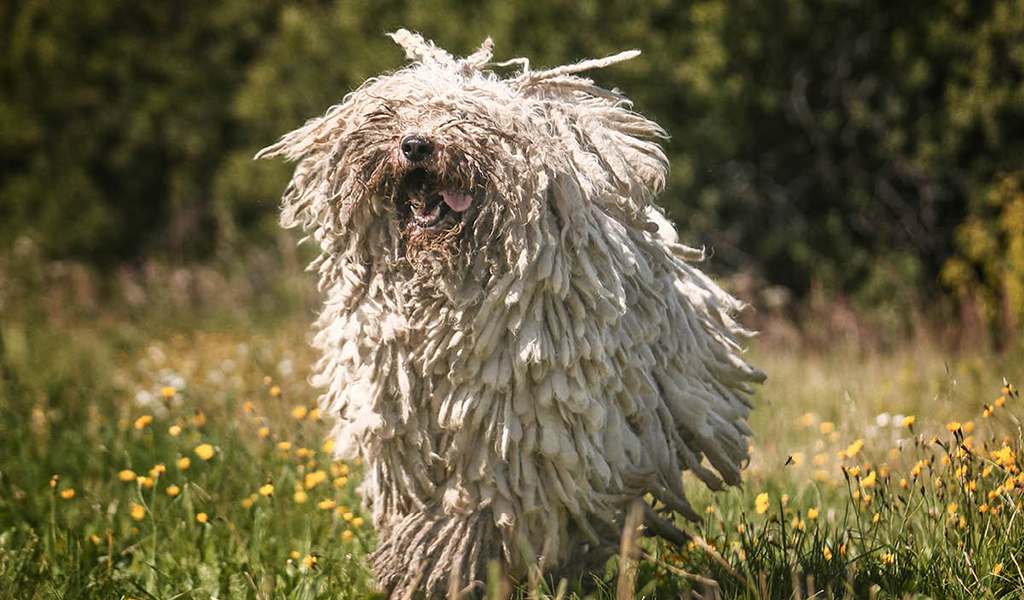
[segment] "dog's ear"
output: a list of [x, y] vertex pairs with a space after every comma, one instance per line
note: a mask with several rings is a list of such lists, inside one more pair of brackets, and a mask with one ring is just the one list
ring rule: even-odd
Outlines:
[[283, 157], [290, 161], [300, 161], [283, 195], [280, 222], [286, 229], [300, 225], [307, 230], [327, 216], [327, 188], [330, 184], [329, 177], [329, 158], [337, 148], [337, 141], [343, 134], [346, 125], [347, 103], [332, 107], [324, 116], [309, 120], [301, 127], [284, 135], [278, 142], [261, 150], [256, 154], [255, 159]]

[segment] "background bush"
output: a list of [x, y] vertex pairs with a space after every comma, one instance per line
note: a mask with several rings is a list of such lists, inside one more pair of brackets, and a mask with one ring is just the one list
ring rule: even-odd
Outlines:
[[469, 53], [489, 34], [496, 40], [496, 59], [528, 55], [534, 65], [552, 66], [636, 46], [643, 57], [592, 75], [602, 85], [618, 87], [670, 132], [671, 180], [663, 201], [691, 244], [714, 248], [712, 268], [727, 274], [742, 270], [805, 299], [812, 290], [851, 297], [861, 305], [897, 307], [949, 291], [993, 327], [1014, 325], [1024, 313], [1024, 2], [842, 0], [645, 2], [582, 0], [524, 3], [427, 0], [376, 3], [255, 1], [130, 3], [106, 0], [78, 3], [29, 1], [0, 6], [0, 252], [11, 252], [17, 239], [27, 235], [51, 258], [72, 258], [104, 268], [152, 257], [189, 261], [238, 255], [275, 239], [277, 199], [288, 177], [289, 166], [250, 160], [258, 149], [335, 103], [367, 77], [403, 65], [402, 51], [382, 34], [403, 26], [420, 31], [457, 54]]

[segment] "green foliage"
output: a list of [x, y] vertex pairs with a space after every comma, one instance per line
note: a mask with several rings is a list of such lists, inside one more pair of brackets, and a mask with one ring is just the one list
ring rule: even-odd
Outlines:
[[470, 53], [488, 34], [496, 41], [497, 59], [528, 55], [535, 65], [551, 66], [634, 47], [644, 50], [641, 58], [592, 75], [599, 84], [619, 87], [669, 131], [670, 185], [662, 200], [682, 228], [684, 240], [715, 250], [711, 268], [730, 273], [745, 268], [802, 296], [813, 288], [853, 296], [866, 306], [893, 305], [904, 312], [913, 295], [935, 292], [943, 281], [963, 288], [963, 280], [939, 273], [955, 254], [950, 273], [971, 265], [989, 311], [1015, 310], [989, 274], [1004, 268], [963, 245], [978, 223], [991, 228], [1000, 211], [981, 200], [1004, 173], [1014, 173], [1024, 152], [1024, 4], [1018, 0], [911, 2], [703, 0], [681, 3], [580, 0], [521, 4], [493, 1], [468, 4], [449, 0], [390, 3], [320, 2], [123, 3], [111, 0], [53, 5], [36, 0], [0, 7], [0, 238], [6, 246], [27, 233], [52, 257], [78, 256], [97, 262], [156, 255], [190, 258], [241, 252], [274, 241], [277, 199], [288, 176], [288, 165], [250, 161], [255, 151], [337, 102], [368, 77], [403, 65], [402, 51], [382, 35], [401, 26], [419, 30], [456, 54]]

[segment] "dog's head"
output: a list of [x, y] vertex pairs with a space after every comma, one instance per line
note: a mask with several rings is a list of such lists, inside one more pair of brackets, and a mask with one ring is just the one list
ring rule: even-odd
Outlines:
[[602, 210], [652, 229], [644, 210], [664, 185], [666, 158], [654, 139], [665, 135], [656, 124], [629, 110], [629, 102], [617, 92], [602, 89], [574, 74], [634, 57], [636, 51], [544, 71], [531, 71], [527, 59], [516, 59], [496, 66], [518, 65], [522, 70], [506, 79], [484, 69], [492, 57], [489, 38], [473, 55], [458, 60], [418, 35], [402, 30], [391, 35], [414, 63], [396, 72], [369, 80], [334, 107], [259, 153], [257, 157], [283, 156], [300, 162], [283, 198], [282, 225], [309, 230], [335, 266], [354, 261], [375, 269], [401, 270], [413, 277], [459, 280], [469, 271], [485, 277], [501, 269], [527, 264], [540, 245], [585, 240], [588, 210]]

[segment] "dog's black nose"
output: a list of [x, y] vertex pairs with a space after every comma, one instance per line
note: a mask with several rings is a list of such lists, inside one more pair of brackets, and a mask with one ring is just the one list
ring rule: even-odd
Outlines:
[[403, 139], [401, 143], [401, 151], [408, 160], [412, 162], [417, 162], [427, 159], [432, 153], [434, 148], [432, 143], [428, 140], [416, 135], [411, 135]]

